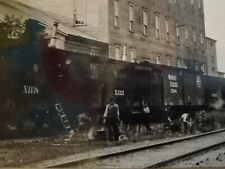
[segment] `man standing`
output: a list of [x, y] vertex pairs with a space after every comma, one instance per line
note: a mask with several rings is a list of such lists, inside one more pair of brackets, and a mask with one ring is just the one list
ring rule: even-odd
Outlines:
[[106, 106], [105, 112], [103, 118], [104, 116], [104, 122], [106, 126], [106, 137], [108, 141], [118, 141], [119, 135], [119, 129], [118, 125], [120, 121], [119, 114], [119, 108], [118, 104], [115, 103], [114, 99], [110, 99], [109, 103]]
[[185, 135], [186, 133], [187, 135], [187, 132], [188, 128], [192, 126], [192, 123], [189, 121], [187, 120], [190, 120], [189, 114], [188, 113], [184, 113], [183, 115], [182, 113], [181, 120], [182, 118], [182, 123]]

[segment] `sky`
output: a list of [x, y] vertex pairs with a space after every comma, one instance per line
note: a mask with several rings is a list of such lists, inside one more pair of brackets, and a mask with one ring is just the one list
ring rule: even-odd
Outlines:
[[206, 36], [214, 39], [217, 40], [217, 56], [218, 70], [224, 72], [225, 72], [225, 0], [204, 0], [205, 20], [205, 22]]

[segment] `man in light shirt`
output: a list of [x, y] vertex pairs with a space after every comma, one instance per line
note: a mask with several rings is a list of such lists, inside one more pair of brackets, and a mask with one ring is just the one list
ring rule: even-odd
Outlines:
[[181, 118], [183, 127], [184, 129], [185, 134], [187, 134], [187, 132], [188, 128], [192, 126], [192, 123], [190, 122], [190, 118], [188, 113], [183, 113], [185, 114], [182, 114]]

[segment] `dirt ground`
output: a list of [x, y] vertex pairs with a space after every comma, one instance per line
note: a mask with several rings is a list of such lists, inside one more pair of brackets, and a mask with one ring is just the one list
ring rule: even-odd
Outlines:
[[89, 151], [94, 149], [101, 148], [107, 146], [102, 142], [93, 142], [91, 143], [83, 141], [73, 141], [73, 143], [69, 144], [62, 144], [62, 139], [58, 138], [59, 139], [52, 139], [38, 138], [40, 139], [24, 140], [15, 140], [5, 141], [0, 143], [0, 167], [22, 167], [26, 165], [50, 159], [53, 159], [57, 157], [63, 156]]
[[[43, 161], [56, 158], [58, 157], [70, 155], [89, 151], [99, 149], [110, 146], [114, 146], [116, 144], [109, 144], [104, 141], [88, 141], [85, 134], [80, 134], [76, 133], [73, 137], [70, 143], [66, 144], [64, 142], [64, 137], [60, 136], [53, 138], [44, 138], [26, 139], [10, 140], [0, 141], [0, 167], [23, 167]], [[163, 127], [156, 125], [152, 127], [152, 131], [147, 133], [145, 132], [141, 134], [137, 135], [132, 135], [131, 141], [120, 144], [130, 144], [134, 142], [141, 141], [148, 139], [151, 140], [164, 138], [171, 137], [177, 137], [182, 135], [175, 133], [174, 134], [162, 132], [163, 131], [159, 128]]]

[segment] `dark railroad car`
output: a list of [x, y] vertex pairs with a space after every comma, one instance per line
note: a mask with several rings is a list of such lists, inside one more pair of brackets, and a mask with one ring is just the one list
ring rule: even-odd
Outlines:
[[225, 88], [225, 79], [223, 78], [216, 77], [210, 76], [205, 76], [203, 77], [204, 87], [204, 93], [205, 103], [204, 103], [206, 108], [210, 108], [219, 109], [223, 107], [224, 106], [225, 94], [224, 96]]
[[105, 96], [107, 101], [111, 97], [115, 97], [121, 106], [128, 107], [132, 106], [133, 102], [139, 102], [146, 101], [152, 106], [160, 106], [162, 99], [161, 95], [162, 88], [161, 75], [159, 71], [153, 70], [150, 64], [146, 65], [147, 64], [127, 63], [110, 59], [105, 63], [106, 67], [103, 81], [105, 84]]
[[204, 102], [204, 90], [202, 80], [202, 75], [199, 73], [195, 71], [191, 71], [185, 70], [182, 73], [183, 89], [184, 105], [198, 106], [202, 106]]
[[182, 76], [181, 71], [180, 69], [176, 69], [172, 67], [164, 66], [164, 65], [162, 66], [158, 66], [160, 67], [163, 79], [163, 105], [168, 106], [181, 106], [183, 105], [182, 84]]

